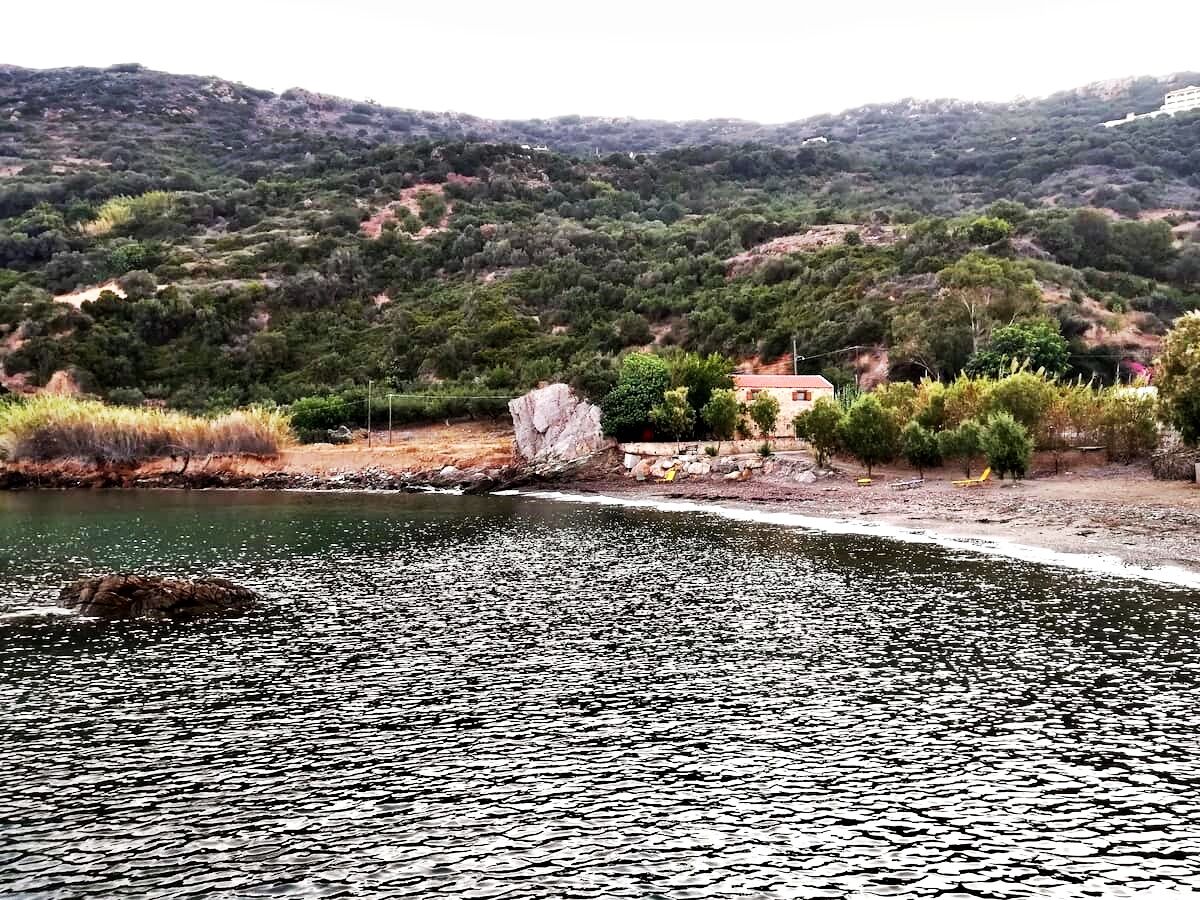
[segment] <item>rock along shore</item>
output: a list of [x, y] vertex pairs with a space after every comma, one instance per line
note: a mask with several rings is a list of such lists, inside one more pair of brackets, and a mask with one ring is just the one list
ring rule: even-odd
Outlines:
[[420, 491], [431, 489], [457, 490], [471, 495], [527, 485], [551, 483], [570, 478], [583, 461], [572, 463], [558, 461], [496, 467], [461, 468], [451, 465], [416, 471], [395, 471], [379, 466], [332, 472], [306, 472], [290, 470], [256, 471], [238, 466], [235, 461], [227, 460], [220, 467], [173, 471], [134, 466], [98, 466], [68, 460], [57, 463], [23, 464], [0, 466], [0, 490], [147, 489], [329, 490]]

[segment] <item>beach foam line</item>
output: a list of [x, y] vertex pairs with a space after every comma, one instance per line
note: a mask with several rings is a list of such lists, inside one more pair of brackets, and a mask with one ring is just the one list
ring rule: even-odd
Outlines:
[[1134, 566], [1113, 555], [1072, 553], [990, 538], [962, 538], [924, 530], [907, 529], [900, 526], [811, 516], [795, 513], [753, 509], [690, 501], [628, 498], [597, 494], [577, 494], [559, 491], [506, 490], [493, 492], [493, 496], [515, 496], [592, 505], [650, 509], [674, 513], [703, 513], [734, 521], [774, 525], [840, 535], [881, 538], [915, 544], [925, 544], [987, 556], [1015, 559], [1024, 562], [1125, 579], [1143, 580], [1170, 586], [1200, 590], [1200, 573], [1176, 566], [1150, 567]]

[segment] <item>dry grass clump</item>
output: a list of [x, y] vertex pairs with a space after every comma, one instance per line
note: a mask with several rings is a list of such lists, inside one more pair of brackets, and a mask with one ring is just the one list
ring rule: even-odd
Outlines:
[[158, 409], [108, 406], [97, 401], [53, 396], [38, 396], [19, 402], [0, 404], [0, 458], [36, 461], [75, 458], [107, 463], [130, 463], [161, 457], [218, 454], [240, 454], [271, 457], [294, 440], [287, 415], [262, 408], [239, 410], [212, 418], [204, 418]]
[[94, 219], [82, 226], [82, 230], [90, 236], [97, 237], [106, 235], [136, 221], [144, 221], [170, 214], [173, 208], [174, 196], [168, 191], [150, 191], [135, 197], [123, 195], [111, 198], [100, 207]]

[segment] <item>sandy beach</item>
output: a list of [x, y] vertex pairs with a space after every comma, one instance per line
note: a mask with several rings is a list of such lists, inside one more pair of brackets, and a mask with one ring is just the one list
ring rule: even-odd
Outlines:
[[1063, 553], [1112, 556], [1134, 567], [1177, 567], [1200, 573], [1200, 489], [1193, 483], [1154, 480], [1146, 465], [1114, 465], [1079, 461], [1075, 467], [1018, 481], [994, 481], [969, 489], [952, 484], [963, 473], [945, 468], [928, 472], [923, 485], [909, 490], [895, 490], [888, 485], [915, 477], [911, 469], [878, 466], [871, 486], [859, 486], [855, 481], [866, 473], [853, 465], [838, 464], [836, 473], [808, 485], [764, 476], [738, 481], [699, 479], [637, 482], [609, 468], [596, 467], [581, 473], [563, 490], [628, 498], [655, 498], [713, 503], [726, 507], [774, 510], [818, 518], [865, 522], [960, 539], [1012, 543]]

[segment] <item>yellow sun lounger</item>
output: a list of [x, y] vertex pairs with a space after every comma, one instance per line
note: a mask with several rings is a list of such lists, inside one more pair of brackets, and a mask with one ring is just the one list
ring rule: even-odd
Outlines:
[[984, 469], [982, 473], [976, 478], [972, 478], [952, 481], [955, 486], [975, 486], [980, 485], [988, 481], [991, 471], [990, 467]]

